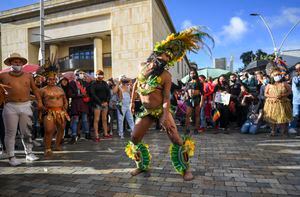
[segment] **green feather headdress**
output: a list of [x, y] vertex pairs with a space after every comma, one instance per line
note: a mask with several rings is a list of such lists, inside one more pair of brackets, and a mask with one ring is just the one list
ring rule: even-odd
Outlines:
[[195, 53], [200, 49], [202, 48], [206, 48], [209, 52], [211, 55], [211, 48], [206, 44], [204, 40], [207, 39], [211, 40], [214, 47], [214, 39], [207, 33], [203, 31], [202, 31], [200, 27], [192, 27], [178, 33], [172, 33], [166, 38], [167, 39], [157, 43], [156, 44], [154, 48], [154, 52], [161, 53], [166, 53], [171, 59], [169, 63], [168, 61], [169, 66], [171, 66], [175, 63], [182, 60], [182, 59], [186, 54], [187, 51], [191, 51]]

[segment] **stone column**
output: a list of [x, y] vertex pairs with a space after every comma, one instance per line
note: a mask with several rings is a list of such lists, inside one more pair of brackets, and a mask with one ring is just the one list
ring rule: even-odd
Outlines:
[[56, 45], [50, 45], [49, 48], [50, 54], [49, 59], [50, 57], [50, 62], [53, 63], [55, 63], [57, 61], [58, 53], [57, 55], [58, 51], [58, 46]]
[[98, 38], [94, 38], [94, 72], [95, 72], [100, 69], [103, 70], [103, 48], [102, 39]]

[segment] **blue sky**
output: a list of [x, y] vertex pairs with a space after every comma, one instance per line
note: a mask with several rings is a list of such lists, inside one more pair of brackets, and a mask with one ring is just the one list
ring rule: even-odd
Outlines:
[[[262, 14], [270, 25], [274, 35], [278, 47], [282, 41], [284, 36], [288, 31], [300, 18], [300, 0], [211, 0], [207, 1], [197, 0], [165, 0], [165, 1], [174, 24], [177, 30], [182, 30], [184, 27], [192, 25], [202, 25], [208, 27], [210, 32], [214, 37], [216, 41], [216, 45], [213, 51], [213, 57], [226, 57], [229, 59], [231, 55], [234, 57], [234, 68], [236, 69], [243, 65], [239, 58], [242, 52], [251, 50], [255, 51], [258, 49], [271, 53], [273, 49], [272, 41], [265, 27], [259, 17], [255, 17], [248, 15], [251, 13], [258, 13]], [[290, 35], [283, 46], [283, 50], [292, 49], [300, 49], [300, 23]], [[203, 52], [199, 52], [201, 53], [188, 55], [190, 59], [197, 62], [199, 67], [212, 66], [212, 60]]]
[[[261, 20], [257, 17], [249, 16], [249, 14], [254, 12], [262, 14], [270, 25], [274, 35], [277, 46], [279, 46], [284, 36], [288, 31], [300, 18], [300, 0], [211, 0], [207, 1], [199, 0], [165, 0], [167, 7], [177, 31], [181, 30], [185, 27], [196, 25], [207, 26], [209, 33], [216, 39], [216, 45], [213, 51], [213, 57], [227, 57], [234, 56], [234, 69], [238, 68], [243, 65], [239, 59], [242, 52], [251, 50], [255, 51], [258, 49], [271, 53], [273, 49], [272, 43], [269, 35]], [[300, 23], [290, 35], [284, 45], [282, 50], [295, 49], [300, 49]], [[1, 0], [0, 7], [0, 11], [22, 6], [38, 2], [38, 0]], [[197, 63], [201, 67], [212, 66], [212, 61], [208, 55], [203, 51], [196, 54], [188, 54], [188, 58]]]

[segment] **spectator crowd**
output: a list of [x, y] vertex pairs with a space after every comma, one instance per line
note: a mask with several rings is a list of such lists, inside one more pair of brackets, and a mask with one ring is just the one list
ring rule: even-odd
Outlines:
[[[289, 73], [286, 68], [277, 66], [270, 62], [269, 70], [265, 71], [233, 73], [228, 76], [222, 75], [215, 79], [197, 74], [197, 69], [190, 69], [190, 78], [187, 83], [180, 86], [173, 84], [171, 90], [171, 106], [175, 119], [183, 126], [185, 134], [192, 135], [207, 132], [211, 127], [214, 134], [222, 133], [230, 134], [232, 128], [237, 129], [244, 134], [256, 134], [260, 132], [268, 132], [270, 137], [280, 135], [284, 136], [297, 134], [297, 126], [300, 109], [300, 63], [296, 64], [294, 73]], [[133, 131], [136, 116], [140, 111], [141, 103], [139, 99], [135, 99], [135, 110], [131, 112], [130, 103], [134, 80], [123, 75], [116, 79], [112, 78], [105, 80], [103, 70], [98, 70], [94, 78], [90, 77], [82, 70], [74, 70], [75, 80], [70, 80], [64, 76], [56, 80], [56, 85], [62, 89], [68, 102], [68, 106], [66, 110], [70, 116], [70, 120], [66, 122], [63, 138], [68, 139], [69, 144], [75, 144], [81, 137], [98, 143], [105, 139], [110, 139], [115, 135], [124, 140], [124, 133]], [[33, 116], [32, 137], [34, 146], [42, 145], [35, 138], [44, 137], [43, 121], [41, 121], [37, 103], [34, 96], [32, 96]], [[6, 149], [4, 140], [6, 134], [1, 114], [0, 123], [0, 133], [2, 148], [2, 158], [8, 158], [5, 154]], [[34, 73], [33, 77], [36, 87], [40, 89], [47, 85], [47, 79], [43, 76]], [[155, 128], [160, 129], [159, 121]], [[194, 122], [194, 128], [190, 124]]]

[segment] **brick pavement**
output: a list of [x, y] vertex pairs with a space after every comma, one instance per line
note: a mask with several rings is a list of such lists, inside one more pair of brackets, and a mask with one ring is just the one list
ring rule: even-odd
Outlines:
[[91, 141], [81, 140], [75, 145], [64, 145], [64, 152], [58, 154], [51, 160], [42, 160], [42, 148], [36, 148], [36, 153], [41, 155], [41, 160], [33, 163], [26, 163], [18, 167], [9, 167], [6, 160], [0, 160], [0, 196], [103, 196], [107, 197], [112, 196], [118, 197], [131, 196], [141, 197], [154, 196], [178, 196], [182, 197], [213, 196], [295, 196], [300, 195], [300, 138], [268, 138], [265, 134], [253, 135], [244, 135], [234, 132], [229, 135], [221, 134], [214, 135], [209, 132], [195, 136], [197, 147], [195, 157], [190, 161], [195, 178], [192, 182], [184, 182], [180, 176], [173, 171], [169, 157], [168, 150], [170, 142], [165, 134], [152, 129], [146, 136], [144, 141], [149, 144], [152, 157], [152, 166], [151, 177], [146, 178], [141, 175], [132, 178], [129, 173], [134, 167], [133, 162], [127, 158], [124, 152], [124, 146], [128, 137], [123, 141], [116, 137], [110, 140], [104, 140], [97, 144]]

